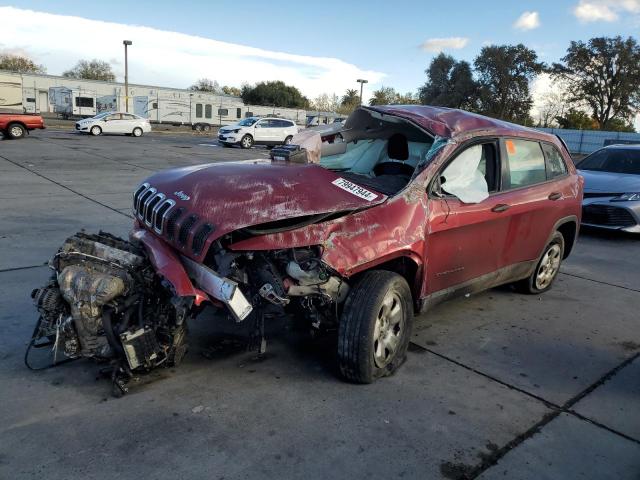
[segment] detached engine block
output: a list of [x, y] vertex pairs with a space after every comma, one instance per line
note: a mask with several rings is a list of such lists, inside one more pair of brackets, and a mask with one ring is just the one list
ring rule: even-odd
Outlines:
[[[102, 232], [93, 236], [80, 232], [66, 240], [49, 263], [54, 272], [48, 284], [32, 292], [32, 297], [40, 315], [29, 349], [51, 347], [55, 365], [59, 352], [69, 359], [82, 357], [110, 361], [113, 366], [113, 380], [124, 394], [126, 380], [136, 370], [146, 370], [162, 365], [173, 365], [179, 362], [186, 352], [186, 324], [183, 312], [178, 313], [170, 291], [164, 287], [151, 266], [143, 249], [115, 236]], [[25, 361], [29, 367], [29, 350]]]

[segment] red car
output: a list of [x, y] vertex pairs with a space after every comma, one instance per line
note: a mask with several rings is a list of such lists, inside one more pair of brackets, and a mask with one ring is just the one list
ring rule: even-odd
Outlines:
[[68, 322], [67, 355], [119, 358], [121, 377], [136, 369], [177, 363], [185, 350], [185, 324], [207, 304], [223, 309], [238, 322], [250, 322], [257, 342], [264, 349], [264, 324], [277, 310], [295, 312], [295, 321], [308, 323], [312, 329], [338, 329], [338, 363], [345, 379], [366, 383], [395, 371], [405, 359], [414, 314], [455, 295], [472, 293], [510, 282], [520, 291], [536, 294], [548, 291], [575, 243], [580, 222], [583, 184], [563, 143], [553, 135], [458, 110], [421, 106], [361, 107], [351, 115], [339, 134], [323, 144], [319, 164], [311, 153], [292, 145], [271, 151], [274, 160], [228, 162], [165, 170], [149, 177], [132, 195], [136, 219], [130, 243], [105, 234], [72, 236], [52, 261], [57, 274], [50, 285], [33, 293], [42, 315], [39, 328], [46, 334], [61, 316]]
[[39, 115], [29, 114], [0, 113], [0, 133], [5, 136], [11, 139], [17, 139], [22, 138], [30, 131], [36, 129], [44, 129], [45, 127], [43, 118]]

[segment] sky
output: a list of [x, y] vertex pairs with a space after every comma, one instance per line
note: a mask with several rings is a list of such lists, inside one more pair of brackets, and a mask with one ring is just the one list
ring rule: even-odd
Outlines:
[[[44, 64], [50, 74], [60, 74], [81, 59], [99, 58], [111, 62], [119, 81], [124, 77], [123, 39], [133, 40], [129, 51], [129, 81], [135, 83], [185, 88], [200, 78], [206, 77], [233, 86], [265, 80], [282, 80], [297, 87], [311, 99], [322, 93], [342, 94], [346, 88], [358, 88], [357, 78], [369, 79], [364, 96], [384, 84], [402, 92], [414, 92], [426, 81], [424, 71], [433, 57], [441, 51], [471, 62], [484, 45], [522, 43], [536, 51], [542, 61], [550, 63], [561, 59], [571, 40], [587, 40], [594, 36], [637, 35], [640, 31], [640, 0], [523, 0], [391, 1], [370, 0], [365, 2], [324, 0], [319, 2], [261, 1], [136, 1], [83, 2], [67, 0], [50, 1], [22, 0], [18, 3], [0, 1], [0, 51], [29, 54], [37, 63]], [[537, 97], [548, 87], [548, 81], [542, 77], [533, 88]]]

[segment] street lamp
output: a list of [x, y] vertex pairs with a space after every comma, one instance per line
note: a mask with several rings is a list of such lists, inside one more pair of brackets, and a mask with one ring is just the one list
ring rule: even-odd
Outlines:
[[363, 91], [363, 85], [366, 83], [368, 83], [368, 80], [364, 79], [357, 79], [357, 82], [360, 83], [360, 105], [362, 105]]
[[123, 44], [125, 49], [125, 112], [129, 113], [128, 112], [128, 80], [128, 56], [127, 47], [131, 45], [132, 45], [132, 41], [128, 40], [123, 40]]

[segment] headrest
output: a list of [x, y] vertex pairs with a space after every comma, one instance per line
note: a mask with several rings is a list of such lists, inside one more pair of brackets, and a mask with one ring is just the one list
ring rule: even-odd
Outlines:
[[388, 140], [387, 150], [389, 158], [403, 161], [408, 160], [409, 156], [409, 151], [407, 138], [403, 134], [396, 133], [391, 136]]

